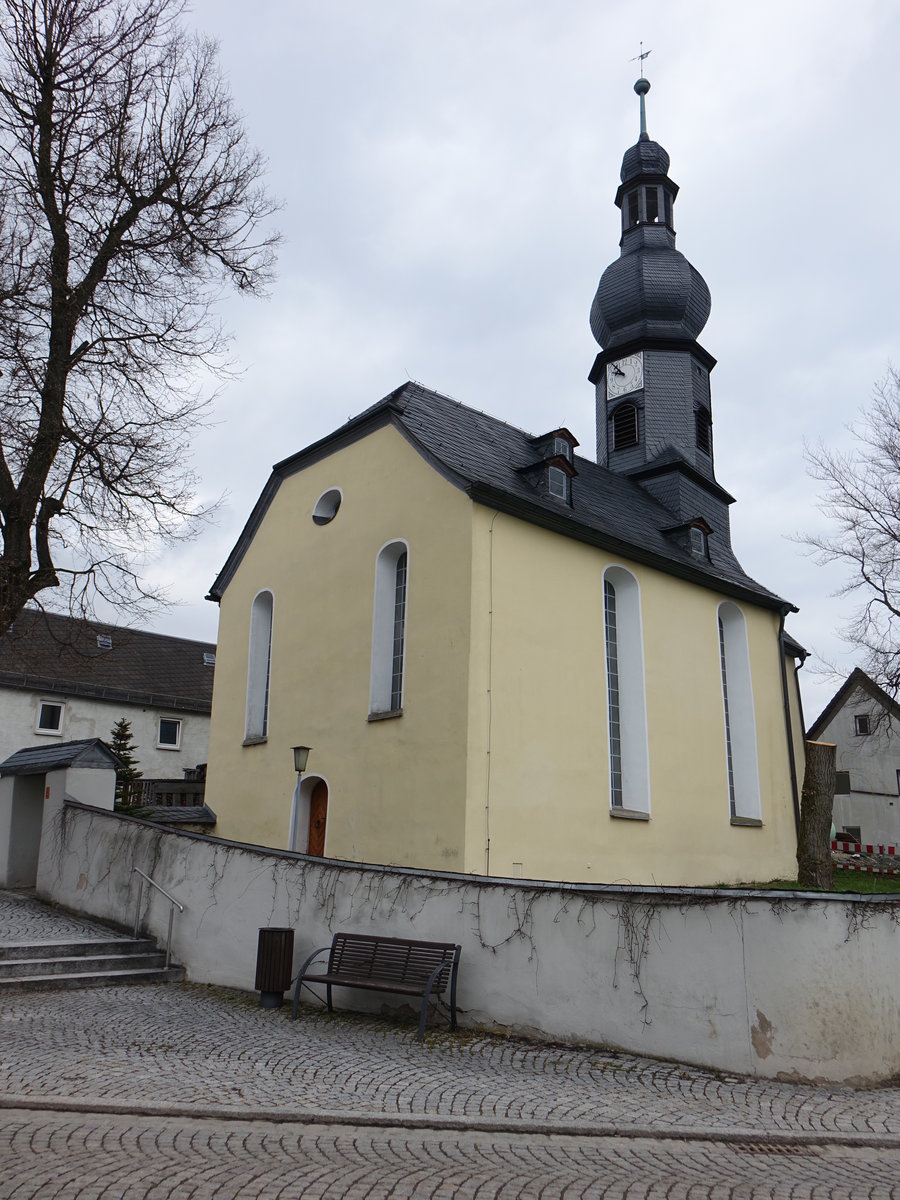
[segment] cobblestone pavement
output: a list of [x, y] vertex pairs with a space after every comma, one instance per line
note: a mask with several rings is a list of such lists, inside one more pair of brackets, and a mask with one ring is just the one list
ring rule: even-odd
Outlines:
[[900, 1088], [889, 1087], [868, 1091], [815, 1087], [723, 1076], [689, 1067], [596, 1050], [545, 1045], [434, 1029], [418, 1044], [413, 1023], [304, 1009], [296, 1023], [288, 1010], [262, 1011], [253, 995], [186, 983], [13, 994], [5, 998], [0, 1013], [0, 1093], [9, 1103], [53, 1101], [151, 1111], [162, 1105], [178, 1111], [344, 1118], [454, 1118], [491, 1126], [604, 1130], [730, 1131], [900, 1135]]
[[0, 890], [0, 944], [45, 941], [83, 941], [112, 935], [109, 927], [85, 918], [71, 916], [37, 902], [29, 893]]
[[494, 1198], [655, 1197], [726, 1198], [886, 1198], [899, 1195], [900, 1151], [878, 1151], [834, 1146], [774, 1147], [758, 1142], [741, 1144], [630, 1139], [363, 1129], [190, 1119], [173, 1122], [152, 1118], [79, 1116], [7, 1112], [0, 1128], [0, 1196], [5, 1200], [84, 1200], [101, 1197], [129, 1200], [224, 1200], [235, 1197], [374, 1198]]
[[[864, 1091], [747, 1079], [595, 1049], [544, 1045], [435, 1028], [418, 1044], [413, 1023], [308, 1010], [294, 1023], [287, 1008], [264, 1012], [252, 995], [189, 983], [12, 994], [0, 1004], [0, 1200], [139, 1197], [200, 1200], [210, 1197], [494, 1197], [655, 1196], [700, 1197], [900, 1197], [900, 1087]], [[5, 918], [44, 925], [47, 938], [61, 937], [54, 913], [34, 914], [35, 902], [15, 904], [0, 892], [0, 941], [25, 940]]]

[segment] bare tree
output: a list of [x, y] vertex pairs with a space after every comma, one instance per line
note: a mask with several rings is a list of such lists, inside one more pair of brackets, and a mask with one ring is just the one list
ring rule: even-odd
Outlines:
[[856, 444], [849, 452], [832, 451], [822, 444], [806, 451], [811, 474], [825, 484], [820, 508], [832, 521], [835, 532], [825, 535], [805, 535], [802, 540], [817, 551], [820, 562], [842, 562], [853, 570], [841, 594], [862, 594], [862, 603], [844, 634], [848, 642], [864, 652], [864, 670], [894, 697], [900, 694], [900, 374], [893, 368], [876, 387], [872, 401], [850, 429]]
[[207, 408], [195, 384], [197, 367], [224, 368], [227, 341], [211, 308], [227, 283], [255, 293], [269, 281], [277, 238], [263, 226], [275, 207], [261, 184], [264, 162], [249, 146], [218, 67], [215, 44], [182, 29], [182, 0], [0, 0], [0, 571], [0, 629], [6, 629], [27, 601], [62, 585], [75, 604], [88, 605], [95, 594], [129, 605], [152, 598], [136, 567], [146, 546], [186, 533], [202, 511], [193, 494], [196, 482], [186, 464], [193, 435]]

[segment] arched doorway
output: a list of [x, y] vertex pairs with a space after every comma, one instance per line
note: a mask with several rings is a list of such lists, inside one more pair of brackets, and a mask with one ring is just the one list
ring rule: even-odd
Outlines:
[[301, 780], [299, 794], [295, 791], [295, 810], [292, 814], [291, 829], [291, 842], [288, 847], [297, 852], [319, 857], [324, 857], [327, 819], [328, 797], [328, 786], [326, 781], [318, 776], [308, 776]]
[[310, 795], [307, 854], [323, 858], [325, 850], [325, 840], [327, 817], [328, 793], [327, 785], [324, 780], [318, 779]]

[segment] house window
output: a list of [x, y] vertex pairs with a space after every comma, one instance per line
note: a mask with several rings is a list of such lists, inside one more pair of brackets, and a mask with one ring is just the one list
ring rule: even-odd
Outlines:
[[262, 591], [255, 598], [251, 608], [246, 712], [245, 725], [245, 741], [251, 742], [264, 740], [268, 733], [269, 701], [273, 623], [273, 594], [269, 591]]
[[549, 494], [554, 497], [564, 501], [568, 501], [568, 487], [569, 481], [565, 472], [559, 467], [550, 466], [548, 469], [548, 486]]
[[572, 446], [565, 438], [556, 437], [554, 440], [552, 454], [564, 457], [567, 461], [571, 462], [572, 458]]
[[604, 574], [604, 623], [608, 713], [609, 791], [611, 812], [627, 810], [634, 813], [649, 813], [649, 770], [640, 597], [637, 579], [621, 567], [610, 567]]
[[626, 227], [631, 228], [639, 225], [639, 208], [638, 204], [639, 196], [638, 191], [634, 190], [627, 195], [626, 200]]
[[108, 634], [97, 634], [97, 646], [101, 649], [112, 649], [113, 645], [112, 636]]
[[835, 794], [838, 795], [850, 794], [851, 790], [850, 777], [850, 772], [838, 770], [835, 775]]
[[408, 548], [404, 541], [391, 542], [381, 550], [376, 560], [372, 656], [370, 684], [370, 715], [401, 714], [403, 705], [405, 677], [408, 585]]
[[718, 631], [723, 703], [727, 783], [731, 817], [760, 820], [761, 810], [753, 695], [745, 617], [735, 604], [727, 602], [720, 605], [718, 615]]
[[158, 730], [157, 747], [162, 748], [176, 750], [180, 749], [182, 725], [181, 719], [167, 718], [160, 718], [158, 724]]
[[35, 732], [46, 735], [60, 735], [62, 731], [65, 705], [57, 702], [51, 702], [41, 701], [39, 707]]
[[634, 446], [639, 443], [639, 427], [638, 408], [632, 404], [625, 404], [618, 407], [612, 417], [613, 427], [613, 449], [618, 450]]
[[870, 714], [857, 714], [854, 717], [855, 735], [860, 736], [870, 735], [871, 731]]

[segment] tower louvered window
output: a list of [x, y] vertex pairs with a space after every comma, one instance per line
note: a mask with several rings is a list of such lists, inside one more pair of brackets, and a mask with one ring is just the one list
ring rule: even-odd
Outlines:
[[699, 450], [706, 454], [711, 454], [711, 419], [709, 413], [703, 408], [699, 408], [695, 410], [695, 435], [696, 445]]
[[613, 450], [619, 450], [638, 445], [639, 441], [639, 419], [637, 406], [630, 404], [625, 404], [617, 408], [612, 418], [613, 428]]

